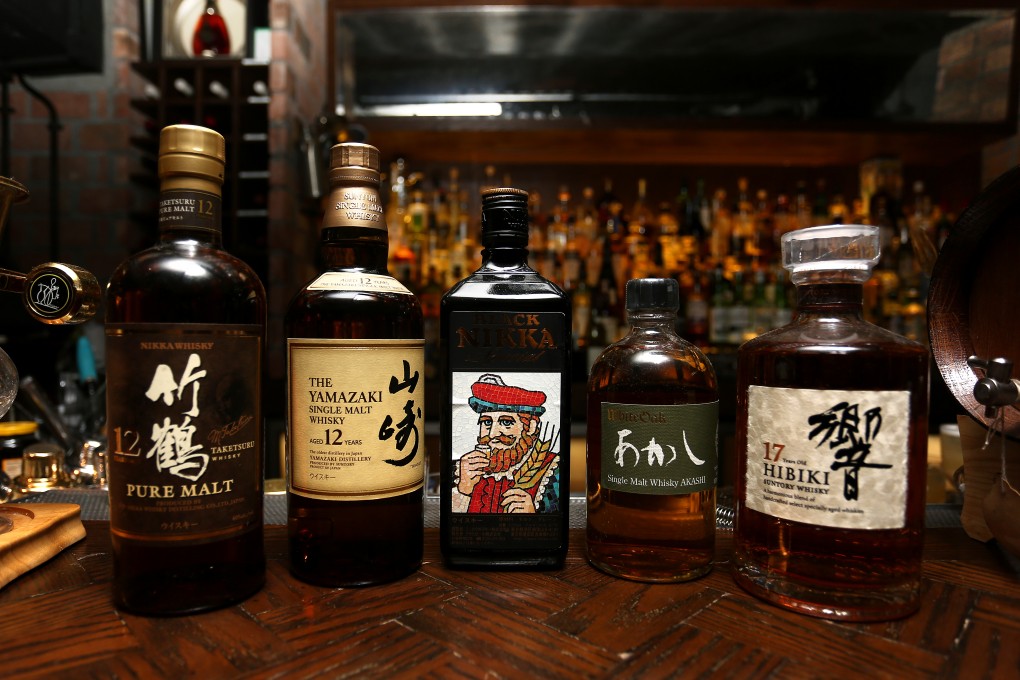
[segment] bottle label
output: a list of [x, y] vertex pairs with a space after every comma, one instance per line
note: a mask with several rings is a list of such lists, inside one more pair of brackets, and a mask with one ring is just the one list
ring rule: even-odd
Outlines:
[[362, 274], [347, 272], [325, 272], [307, 286], [308, 290], [362, 291], [412, 295], [413, 293], [397, 280], [390, 276], [370, 274]]
[[341, 501], [378, 499], [406, 494], [424, 487], [425, 447], [423, 430], [424, 340], [366, 340], [289, 338], [287, 342], [289, 386], [288, 443], [288, 491], [310, 498]]
[[566, 539], [562, 527], [569, 487], [567, 460], [569, 441], [569, 413], [564, 413], [568, 403], [564, 378], [569, 347], [568, 316], [559, 312], [523, 312], [511, 311], [451, 312], [447, 334], [450, 376], [449, 441], [444, 444], [444, 465], [449, 467], [451, 483], [443, 496], [449, 498], [449, 535], [451, 545], [471, 549], [548, 549], [560, 547]]
[[851, 529], [897, 529], [905, 526], [908, 469], [909, 391], [860, 391], [777, 388], [751, 385], [748, 389], [748, 420], [744, 501], [747, 507], [770, 516], [820, 526]]
[[601, 404], [601, 485], [611, 490], [652, 495], [684, 495], [714, 488], [717, 482], [718, 460], [718, 401], [711, 403], [663, 405], [606, 403]]
[[222, 201], [220, 195], [191, 189], [183, 190], [161, 190], [159, 197], [159, 208], [158, 223], [160, 230], [179, 228], [184, 227], [194, 229], [200, 229], [218, 233], [221, 231], [221, 223]]
[[342, 186], [333, 189], [330, 194], [330, 204], [323, 217], [322, 228], [343, 227], [357, 227], [387, 230], [383, 209], [377, 188]]
[[154, 324], [110, 324], [106, 325], [109, 456], [109, 494], [112, 531], [122, 537], [187, 544], [215, 540], [241, 533], [262, 520], [262, 434], [261, 399], [262, 330], [259, 326]]

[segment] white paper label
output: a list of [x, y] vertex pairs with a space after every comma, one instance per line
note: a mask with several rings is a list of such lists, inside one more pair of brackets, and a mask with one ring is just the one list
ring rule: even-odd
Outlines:
[[750, 386], [748, 393], [748, 423], [745, 486], [746, 507], [779, 518], [822, 526], [851, 529], [895, 529], [905, 527], [908, 467], [909, 391], [862, 391], [797, 389]]

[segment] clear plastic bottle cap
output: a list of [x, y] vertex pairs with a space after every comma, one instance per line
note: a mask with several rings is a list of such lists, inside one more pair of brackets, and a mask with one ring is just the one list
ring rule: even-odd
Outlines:
[[781, 238], [783, 265], [791, 274], [791, 280], [796, 283], [808, 280], [814, 272], [842, 272], [846, 279], [863, 282], [869, 278], [871, 270], [879, 262], [880, 250], [880, 230], [878, 226], [862, 225], [828, 225], [802, 229], [786, 233]]

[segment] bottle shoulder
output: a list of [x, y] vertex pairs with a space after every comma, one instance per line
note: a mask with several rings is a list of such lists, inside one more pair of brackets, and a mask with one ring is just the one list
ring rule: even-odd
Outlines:
[[508, 271], [489, 271], [481, 269], [456, 283], [443, 296], [444, 302], [453, 302], [461, 300], [491, 299], [496, 300], [514, 298], [536, 300], [561, 300], [568, 303], [568, 296], [558, 285], [546, 279], [530, 268]]
[[107, 322], [120, 322], [266, 323], [267, 301], [264, 286], [252, 268], [242, 260], [219, 248], [203, 244], [189, 243], [159, 244], [128, 257], [115, 268], [106, 286]]
[[629, 335], [606, 348], [597, 358], [590, 371], [589, 384], [590, 388], [646, 385], [651, 388], [666, 385], [675, 385], [681, 388], [686, 385], [694, 385], [716, 389], [718, 382], [716, 372], [710, 360], [698, 347], [678, 336], [661, 334], [656, 338]]
[[740, 354], [753, 354], [777, 352], [881, 354], [886, 353], [927, 355], [928, 349], [923, 344], [861, 319], [847, 319], [836, 317], [819, 317], [801, 315], [787, 325], [771, 330], [743, 343], [738, 350]]

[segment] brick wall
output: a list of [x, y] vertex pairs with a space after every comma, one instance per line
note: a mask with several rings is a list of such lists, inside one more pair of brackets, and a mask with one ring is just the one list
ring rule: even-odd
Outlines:
[[[1010, 71], [1017, 59], [1012, 47], [1017, 41], [1018, 26], [1014, 17], [1010, 16], [978, 22], [947, 36], [940, 48], [934, 114], [935, 120], [965, 122], [994, 122], [1003, 120], [1010, 112], [1010, 103], [1014, 114], [1020, 106], [1020, 95], [1016, 88], [1018, 76]], [[988, 146], [982, 152], [981, 185], [985, 186], [1004, 172], [1020, 164], [1020, 133]]]
[[326, 23], [328, 3], [324, 0], [272, 0], [270, 4], [270, 27], [272, 31], [272, 63], [270, 73], [271, 102], [269, 112], [270, 153], [269, 238], [270, 245], [268, 290], [269, 294], [269, 376], [272, 381], [283, 381], [285, 366], [283, 324], [286, 308], [291, 298], [314, 274], [314, 252], [318, 237], [318, 223], [301, 210], [301, 193], [298, 152], [301, 122], [311, 123], [317, 119], [329, 97], [326, 78], [327, 60], [330, 56]]
[[11, 134], [9, 175], [29, 188], [30, 202], [12, 207], [2, 261], [21, 272], [52, 258], [84, 266], [104, 282], [133, 245], [130, 213], [135, 207], [135, 191], [128, 175], [135, 166], [135, 155], [127, 141], [138, 118], [128, 106], [132, 94], [141, 90], [141, 82], [129, 67], [138, 56], [137, 3], [130, 0], [108, 0], [104, 5], [104, 73], [41, 77], [26, 76], [27, 83], [51, 101], [59, 118], [57, 189], [57, 239], [50, 239], [50, 122], [48, 108], [16, 80], [10, 86], [10, 124]]

